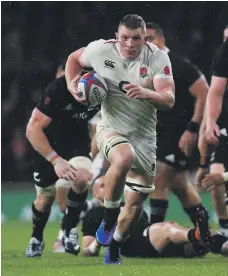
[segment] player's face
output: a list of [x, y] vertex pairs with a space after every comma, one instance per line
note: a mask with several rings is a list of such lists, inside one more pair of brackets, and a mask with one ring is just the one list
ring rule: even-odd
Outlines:
[[155, 44], [158, 48], [163, 48], [163, 42], [162, 37], [158, 35], [155, 29], [151, 29], [147, 28], [146, 31], [145, 41], [151, 43]]
[[223, 40], [224, 42], [228, 40], [228, 28], [226, 28], [225, 30], [224, 28], [224, 33], [223, 37], [224, 39]]
[[120, 47], [120, 52], [125, 58], [129, 59], [133, 59], [137, 57], [140, 54], [142, 47], [145, 43], [144, 36], [145, 38], [145, 32], [142, 28], [133, 29], [125, 28], [127, 27], [121, 25], [119, 28], [117, 35], [117, 39], [119, 43]]
[[102, 202], [104, 201], [105, 192], [105, 188], [104, 181], [105, 177], [104, 176], [100, 176], [102, 177], [99, 177], [96, 181], [94, 185], [93, 194], [93, 196]]

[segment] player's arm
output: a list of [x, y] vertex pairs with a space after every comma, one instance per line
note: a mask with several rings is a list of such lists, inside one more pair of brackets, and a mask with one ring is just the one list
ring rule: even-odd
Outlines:
[[[197, 144], [197, 135], [203, 116], [207, 93], [209, 88], [206, 80], [203, 74], [199, 78], [198, 76], [199, 74], [197, 70], [191, 65], [187, 63], [187, 65], [184, 64], [186, 71], [185, 73], [187, 78], [191, 79], [192, 78], [196, 79], [189, 88], [189, 90], [192, 95], [192, 96], [196, 98], [196, 101], [193, 115], [190, 122], [188, 124], [186, 129], [182, 135], [178, 143], [179, 147], [183, 153], [187, 156], [191, 156], [193, 150]], [[197, 79], [195, 78], [198, 77]]]
[[80, 80], [80, 75], [84, 67], [85, 67], [82, 61], [81, 55], [82, 56], [84, 49], [85, 48], [81, 48], [76, 51], [70, 54], [67, 60], [65, 68], [65, 75], [68, 89], [71, 93], [75, 93], [75, 92], [77, 89], [77, 85], [79, 78]]
[[89, 256], [98, 256], [99, 254], [100, 249], [101, 247], [97, 242], [94, 236], [84, 236], [82, 239], [82, 243], [83, 255], [88, 257]]
[[155, 65], [153, 70], [154, 72], [152, 77], [151, 75], [151, 80], [154, 90], [147, 89], [135, 84], [126, 84], [124, 87], [127, 91], [126, 95], [133, 99], [148, 99], [159, 109], [164, 110], [172, 108], [174, 104], [175, 100], [175, 86], [171, 70], [171, 64], [168, 55], [164, 51], [160, 50], [157, 55], [156, 59], [154, 61]]
[[67, 161], [60, 157], [54, 150], [51, 146], [43, 130], [48, 127], [52, 120], [53, 119], [43, 113], [37, 108], [35, 108], [32, 113], [31, 117], [27, 125], [26, 132], [26, 136], [29, 141], [35, 150], [54, 166], [55, 171], [58, 177], [67, 179], [68, 180], [76, 180], [76, 171], [72, 168], [70, 166]]
[[201, 75], [189, 88], [190, 93], [196, 98], [195, 106], [193, 115], [191, 121], [197, 123], [199, 126], [203, 118], [203, 114], [206, 101], [206, 99], [209, 87], [206, 79], [204, 75]]
[[217, 144], [218, 142], [218, 138], [216, 138], [220, 135], [219, 128], [216, 123], [217, 120], [221, 112], [224, 93], [225, 90], [227, 85], [227, 78], [222, 77], [212, 76], [211, 83], [208, 94], [206, 102], [206, 137], [207, 141], [212, 144]]

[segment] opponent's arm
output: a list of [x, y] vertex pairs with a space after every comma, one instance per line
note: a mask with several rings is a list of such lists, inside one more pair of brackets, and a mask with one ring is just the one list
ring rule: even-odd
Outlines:
[[209, 143], [214, 144], [216, 145], [218, 142], [218, 138], [217, 138], [220, 134], [218, 124], [217, 126], [216, 122], [221, 112], [224, 93], [227, 83], [227, 78], [212, 76], [211, 84], [209, 90], [206, 103], [206, 138]]
[[206, 99], [209, 87], [204, 75], [201, 75], [200, 78], [195, 81], [189, 88], [190, 93], [196, 98], [195, 106], [193, 115], [191, 121], [197, 123], [199, 126], [203, 118], [204, 109], [206, 101]]
[[52, 119], [40, 111], [39, 109], [35, 108], [32, 113], [32, 115], [27, 125], [26, 132], [26, 136], [29, 141], [35, 150], [51, 163], [54, 167], [56, 173], [60, 178], [64, 178], [68, 180], [76, 180], [76, 170], [71, 167], [66, 160], [65, 160], [58, 155], [51, 146], [43, 130], [51, 123]]

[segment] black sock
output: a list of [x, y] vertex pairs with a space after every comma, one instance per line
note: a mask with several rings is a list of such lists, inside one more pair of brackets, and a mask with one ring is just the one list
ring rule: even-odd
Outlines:
[[64, 213], [62, 218], [61, 225], [61, 229], [63, 232], [66, 228], [66, 223], [67, 219], [66, 218], [66, 214]]
[[32, 237], [34, 237], [40, 241], [44, 240], [43, 239], [43, 234], [44, 228], [48, 220], [50, 213], [50, 211], [46, 212], [41, 212], [36, 209], [34, 203], [32, 205], [32, 216], [33, 228]]
[[119, 215], [120, 211], [120, 207], [112, 209], [104, 207], [104, 216], [105, 226], [105, 230], [109, 231], [114, 225], [117, 221], [117, 219]]
[[119, 257], [119, 253], [120, 247], [121, 244], [114, 239], [113, 239], [110, 246], [110, 260], [114, 261]]
[[225, 228], [228, 229], [228, 219], [219, 219], [219, 225], [221, 228]]
[[198, 207], [203, 206], [200, 204], [198, 205], [185, 208], [184, 209], [187, 214], [194, 225], [195, 227], [196, 225], [196, 212]]
[[71, 187], [68, 194], [67, 205], [64, 218], [63, 217], [65, 229], [68, 234], [73, 227], [74, 229], [79, 222], [80, 220], [80, 215], [82, 210], [83, 210], [86, 199], [88, 194], [88, 190], [87, 190], [81, 194], [75, 193]]
[[165, 218], [167, 212], [168, 206], [168, 200], [158, 199], [152, 199], [151, 197], [150, 202], [150, 220], [151, 224], [157, 223], [159, 222], [163, 222]]

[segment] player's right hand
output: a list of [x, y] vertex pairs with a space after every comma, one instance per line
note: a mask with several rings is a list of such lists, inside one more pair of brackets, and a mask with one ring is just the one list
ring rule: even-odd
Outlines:
[[206, 128], [206, 132], [205, 133], [206, 139], [209, 144], [218, 145], [219, 141], [218, 138], [220, 135], [220, 131], [219, 126], [215, 123], [210, 123], [212, 124], [207, 124]]
[[71, 80], [69, 86], [68, 84], [68, 89], [71, 93], [74, 98], [79, 102], [81, 103], [85, 102], [86, 99], [83, 97], [83, 93], [82, 92], [78, 87], [78, 83], [81, 77], [79, 74], [78, 76], [77, 76], [73, 79]]
[[73, 168], [66, 160], [60, 157], [57, 161], [55, 165], [54, 164], [54, 169], [57, 176], [60, 178], [68, 180], [76, 180], [77, 178], [77, 169]]

